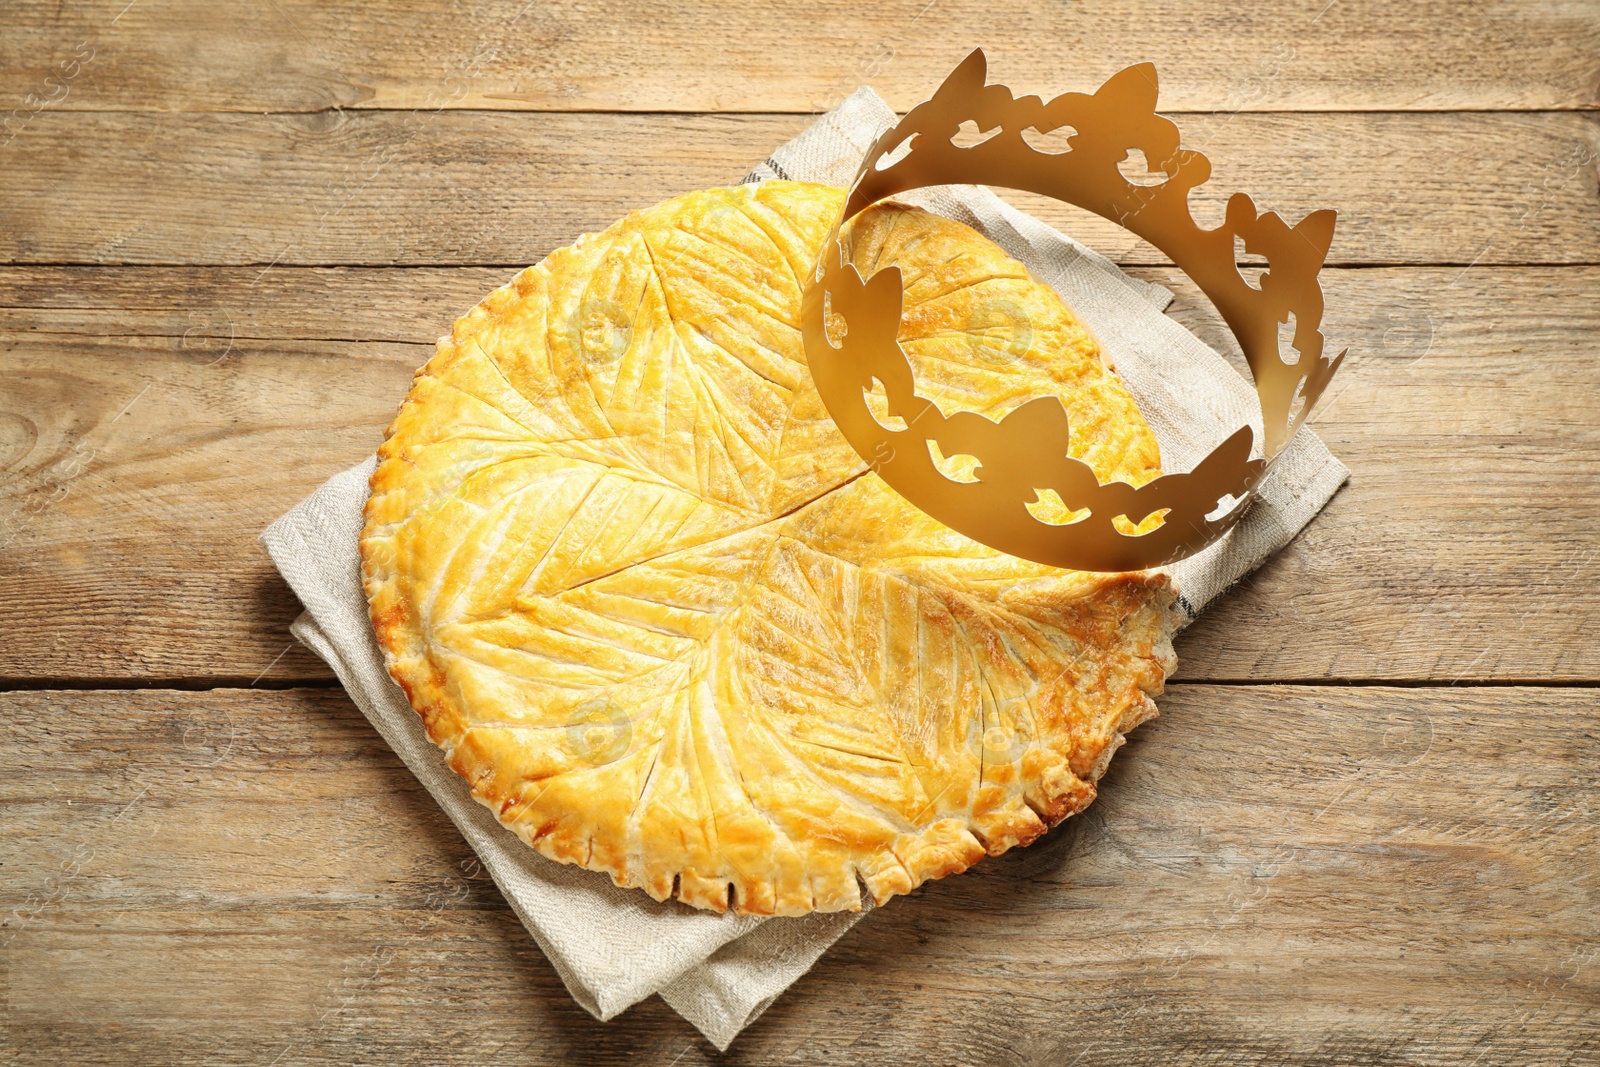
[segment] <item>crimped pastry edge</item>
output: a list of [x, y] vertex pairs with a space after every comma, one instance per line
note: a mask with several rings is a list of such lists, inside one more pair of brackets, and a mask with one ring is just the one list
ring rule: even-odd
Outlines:
[[[624, 866], [609, 865], [523, 823], [501, 817], [513, 797], [494, 792], [460, 746], [450, 723], [455, 718], [439, 670], [432, 665], [402, 602], [385, 603], [386, 582], [376, 571], [370, 547], [374, 523], [370, 503], [386, 489], [386, 462], [400, 458], [393, 444], [400, 416], [386, 428], [379, 464], [368, 483], [371, 491], [361, 543], [363, 581], [375, 633], [389, 671], [425, 724], [430, 739], [442, 749], [450, 766], [469, 783], [473, 797], [494, 813], [500, 822], [547, 858], [609, 874], [619, 886], [643, 889], [658, 901], [671, 898], [708, 911], [760, 915], [860, 910], [863, 889], [878, 905], [932, 880], [964, 871], [983, 857], [1030, 844], [1050, 828], [1087, 807], [1096, 797], [1098, 784], [1129, 731], [1158, 714], [1154, 703], [1176, 663], [1170, 642], [1177, 627], [1174, 581], [1164, 570], [1120, 575], [1115, 581], [1155, 592], [1145, 632], [1130, 655], [1156, 665], [1159, 681], [1142, 686], [1106, 716], [1116, 715], [1116, 728], [1092, 754], [1079, 750], [1080, 773], [1071, 770], [1070, 755], [1036, 746], [1029, 751], [1047, 762], [1031, 776], [1036, 788], [1013, 796], [1005, 805], [981, 817], [939, 819], [915, 835], [903, 835], [875, 866], [856, 863], [853, 892], [813, 900], [809, 909], [778, 905], [760, 885], [738, 883], [726, 872], [680, 871], [666, 884], [649, 881]], [[440, 372], [465, 351], [474, 335], [494, 322], [504, 307], [528, 292], [540, 262], [487, 295], [440, 339], [437, 354], [417, 371], [401, 412], [411, 403], [419, 380]], [[594, 236], [586, 233], [575, 244], [580, 245]]]

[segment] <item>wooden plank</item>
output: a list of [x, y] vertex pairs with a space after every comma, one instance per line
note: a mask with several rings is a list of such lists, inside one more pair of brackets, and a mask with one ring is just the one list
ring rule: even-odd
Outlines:
[[63, 335], [80, 338], [163, 338], [177, 341], [201, 363], [217, 358], [229, 339], [343, 341], [430, 344], [489, 292], [508, 281], [516, 271], [502, 267], [434, 268], [366, 268], [106, 267], [0, 266], [0, 335]]
[[[691, 189], [732, 182], [808, 123], [803, 115], [622, 115], [334, 112], [305, 115], [181, 115], [45, 112], [6, 151], [7, 182], [0, 186], [0, 261], [19, 263], [111, 263], [337, 265], [522, 265], [635, 209]], [[1227, 197], [1243, 189], [1292, 220], [1332, 204], [1343, 214], [1329, 262], [1344, 264], [1589, 263], [1600, 255], [1600, 124], [1586, 113], [1525, 114], [1254, 114], [1193, 116], [1184, 122], [1187, 143], [1212, 155], [1215, 177], [1191, 198], [1201, 223], [1219, 223]], [[1109, 222], [1037, 198], [1026, 198], [1046, 218], [1126, 263], [1157, 263], [1161, 256]]]
[[[1475, 269], [1326, 271], [1327, 337], [1352, 349], [1311, 424], [1353, 473], [1350, 481], [1300, 537], [1200, 618], [1182, 639], [1179, 676], [1200, 679], [1424, 678], [1444, 681], [1600, 678], [1600, 605], [1585, 590], [1600, 580], [1600, 428], [1593, 398], [1600, 393], [1600, 307], [1581, 293], [1600, 285], [1595, 269], [1509, 271]], [[1180, 293], [1172, 313], [1220, 351], [1238, 351], [1209, 303], [1184, 279], [1148, 271]]]
[[[12, 385], [0, 402], [0, 562], [0, 630], [34, 637], [0, 644], [0, 678], [22, 685], [57, 679], [216, 680], [268, 684], [331, 676], [286, 633], [299, 607], [255, 541], [258, 531], [331, 474], [370, 453], [429, 348], [423, 342], [510, 272], [425, 270], [9, 268], [0, 271], [0, 363]], [[1329, 270], [1327, 335], [1353, 351], [1315, 424], [1355, 475], [1304, 534], [1180, 636], [1180, 677], [1194, 679], [1590, 680], [1600, 676], [1600, 452], [1592, 399], [1600, 385], [1598, 268], [1510, 268]], [[1180, 286], [1175, 314], [1215, 345], [1227, 339], [1194, 289]], [[1141, 277], [1176, 285], [1170, 270], [1143, 269]]]
[[[328, 476], [375, 450], [413, 371], [431, 354], [423, 345], [323, 342], [217, 342], [197, 352], [180, 339], [124, 339], [93, 343], [60, 337], [4, 345], [3, 365], [23, 380], [6, 396], [6, 431], [15, 474], [4, 488], [0, 612], [7, 632], [34, 633], [33, 640], [14, 642], [4, 677], [226, 678], [245, 684], [276, 677], [327, 677], [327, 668], [290, 638], [286, 629], [300, 608], [255, 539], [265, 526]], [[84, 654], [83, 638], [116, 646], [109, 658]]]
[[[1175, 686], [1115, 760], [1096, 805], [1039, 842], [898, 900], [860, 924], [737, 1042], [739, 1062], [911, 1062], [996, 1063], [1182, 1064], [1580, 1062], [1600, 1043], [1600, 878], [1600, 746], [1586, 722], [1594, 689]], [[149, 691], [0, 694], [0, 803], [7, 813], [0, 949], [8, 984], [3, 1041], [30, 1063], [482, 1062], [498, 1051], [535, 1063], [714, 1063], [717, 1055], [656, 1000], [601, 1026], [578, 1010], [442, 815], [341, 694], [327, 691]]]
[[702, 0], [643, 8], [618, 0], [547, 0], [447, 6], [412, 0], [374, 4], [285, 0], [223, 12], [199, 0], [133, 4], [112, 0], [62, 5], [52, 0], [8, 4], [6, 36], [0, 43], [0, 97], [26, 114], [42, 100], [62, 109], [304, 111], [335, 107], [816, 111], [868, 81], [901, 110], [923, 99], [976, 40], [987, 43], [997, 76], [1025, 94], [1089, 89], [1124, 65], [1153, 60], [1162, 74], [1165, 107], [1182, 109], [1565, 108], [1595, 106], [1600, 13], [1582, 0], [1482, 7], [1440, 3], [1398, 5], [1372, 0], [1294, 0], [1242, 9], [1226, 0], [1205, 0], [1177, 7], [1152, 0], [1114, 4], [989, 4], [960, 0], [729, 6]]

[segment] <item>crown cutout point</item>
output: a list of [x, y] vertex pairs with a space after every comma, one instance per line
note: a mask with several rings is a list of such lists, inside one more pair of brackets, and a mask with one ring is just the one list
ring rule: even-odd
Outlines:
[[[908, 501], [941, 523], [992, 548], [1044, 564], [1086, 571], [1130, 571], [1162, 566], [1195, 554], [1224, 536], [1247, 511], [1269, 469], [1308, 416], [1344, 357], [1323, 357], [1321, 270], [1332, 240], [1336, 213], [1319, 209], [1291, 228], [1274, 212], [1259, 213], [1249, 195], [1231, 196], [1221, 226], [1206, 231], [1191, 218], [1187, 195], [1211, 176], [1206, 156], [1180, 147], [1177, 125], [1155, 113], [1158, 75], [1149, 63], [1113, 74], [1095, 93], [1015, 98], [1004, 84], [986, 85], [986, 56], [975, 49], [927, 100], [881, 136], [866, 153], [803, 297], [802, 330], [810, 370], [831, 417], [863, 460]], [[986, 184], [1037, 193], [1083, 208], [1119, 224], [1168, 256], [1212, 301], [1240, 345], [1255, 381], [1265, 427], [1264, 457], [1253, 458], [1253, 429], [1240, 427], [1188, 472], [1165, 474], [1142, 486], [1099, 481], [1090, 466], [1067, 455], [1071, 428], [1059, 397], [1036, 397], [996, 421], [971, 411], [947, 416], [917, 392], [912, 367], [897, 342], [904, 291], [898, 267], [881, 269], [865, 280], [847, 260], [839, 236], [842, 225], [875, 202], [913, 189], [945, 184]], [[1255, 286], [1236, 267], [1236, 243], [1268, 263]], [[1133, 153], [1142, 154], [1149, 173], [1134, 183], [1123, 173]], [[1047, 496], [1069, 516], [1056, 524], [1036, 516]], [[972, 457], [955, 478], [934, 457]], [[869, 397], [889, 416], [874, 417]]]

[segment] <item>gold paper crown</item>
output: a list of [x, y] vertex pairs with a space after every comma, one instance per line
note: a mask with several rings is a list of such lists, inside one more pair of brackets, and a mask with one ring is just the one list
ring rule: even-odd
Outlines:
[[[1161, 566], [1194, 554], [1219, 539], [1243, 516], [1271, 465], [1304, 421], [1344, 357], [1323, 358], [1321, 269], [1332, 238], [1336, 213], [1316, 210], [1291, 229], [1275, 212], [1258, 213], [1250, 196], [1235, 193], [1217, 230], [1202, 229], [1189, 214], [1188, 193], [1211, 176], [1205, 155], [1180, 148], [1178, 127], [1155, 114], [1157, 75], [1149, 63], [1122, 70], [1094, 93], [1015, 99], [1005, 85], [986, 85], [986, 56], [974, 49], [933, 95], [877, 140], [864, 157], [803, 299], [803, 333], [808, 362], [824, 403], [850, 444], [887, 483], [923, 511], [959, 532], [1001, 551], [1047, 564], [1081, 570], [1122, 571]], [[1169, 256], [1214, 303], [1243, 350], [1258, 389], [1265, 431], [1264, 457], [1252, 459], [1254, 432], [1242, 426], [1187, 473], [1168, 474], [1137, 488], [1122, 482], [1100, 483], [1090, 466], [1068, 456], [1069, 425], [1064, 407], [1055, 395], [1033, 399], [997, 421], [969, 411], [946, 416], [916, 392], [912, 368], [897, 341], [903, 294], [900, 270], [889, 266], [863, 281], [838, 241], [843, 224], [876, 201], [913, 189], [942, 184], [991, 184], [1047, 195], [1115, 221]], [[1154, 187], [1131, 184], [1117, 167], [1136, 148], [1168, 177]], [[1076, 515], [1065, 524], [1046, 524], [1027, 509], [1048, 488]], [[976, 481], [956, 481], [939, 472], [929, 445], [945, 456], [973, 455]], [[1256, 286], [1246, 281], [1235, 265], [1235, 238], [1269, 263]], [[1045, 135], [1065, 126], [1075, 131], [1060, 154], [1037, 151], [1023, 139], [1025, 130]], [[881, 426], [866, 403], [875, 378], [886, 391], [888, 412], [906, 423], [901, 431]], [[990, 137], [969, 148], [952, 141], [967, 119]], [[1279, 324], [1293, 321], [1292, 353], [1280, 353]]]

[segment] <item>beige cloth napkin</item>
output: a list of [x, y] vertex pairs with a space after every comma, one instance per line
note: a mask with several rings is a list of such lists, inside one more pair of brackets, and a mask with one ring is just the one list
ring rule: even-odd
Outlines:
[[[369, 624], [359, 571], [358, 540], [373, 458], [332, 478], [262, 533], [266, 549], [306, 609], [290, 631], [333, 668], [353, 700], [453, 820], [580, 1005], [603, 1020], [656, 993], [722, 1050], [866, 912], [767, 920], [705, 913], [614, 886], [609, 877], [547, 860], [498, 824], [444, 761], [401, 691], [389, 678]], [[1253, 390], [1215, 353], [1162, 313], [1172, 294], [1129, 278], [1108, 261], [1006, 204], [983, 188], [950, 187], [922, 197], [926, 206], [977, 227], [1059, 291], [1102, 340], [1159, 438], [1166, 466], [1183, 470], [1243, 422], [1259, 417]], [[1247, 518], [1225, 541], [1174, 568], [1190, 617], [1302, 529], [1349, 473], [1309, 431], [1301, 431]], [[896, 117], [870, 89], [863, 88], [768, 158], [746, 181], [783, 177], [844, 185], [869, 145]]]

